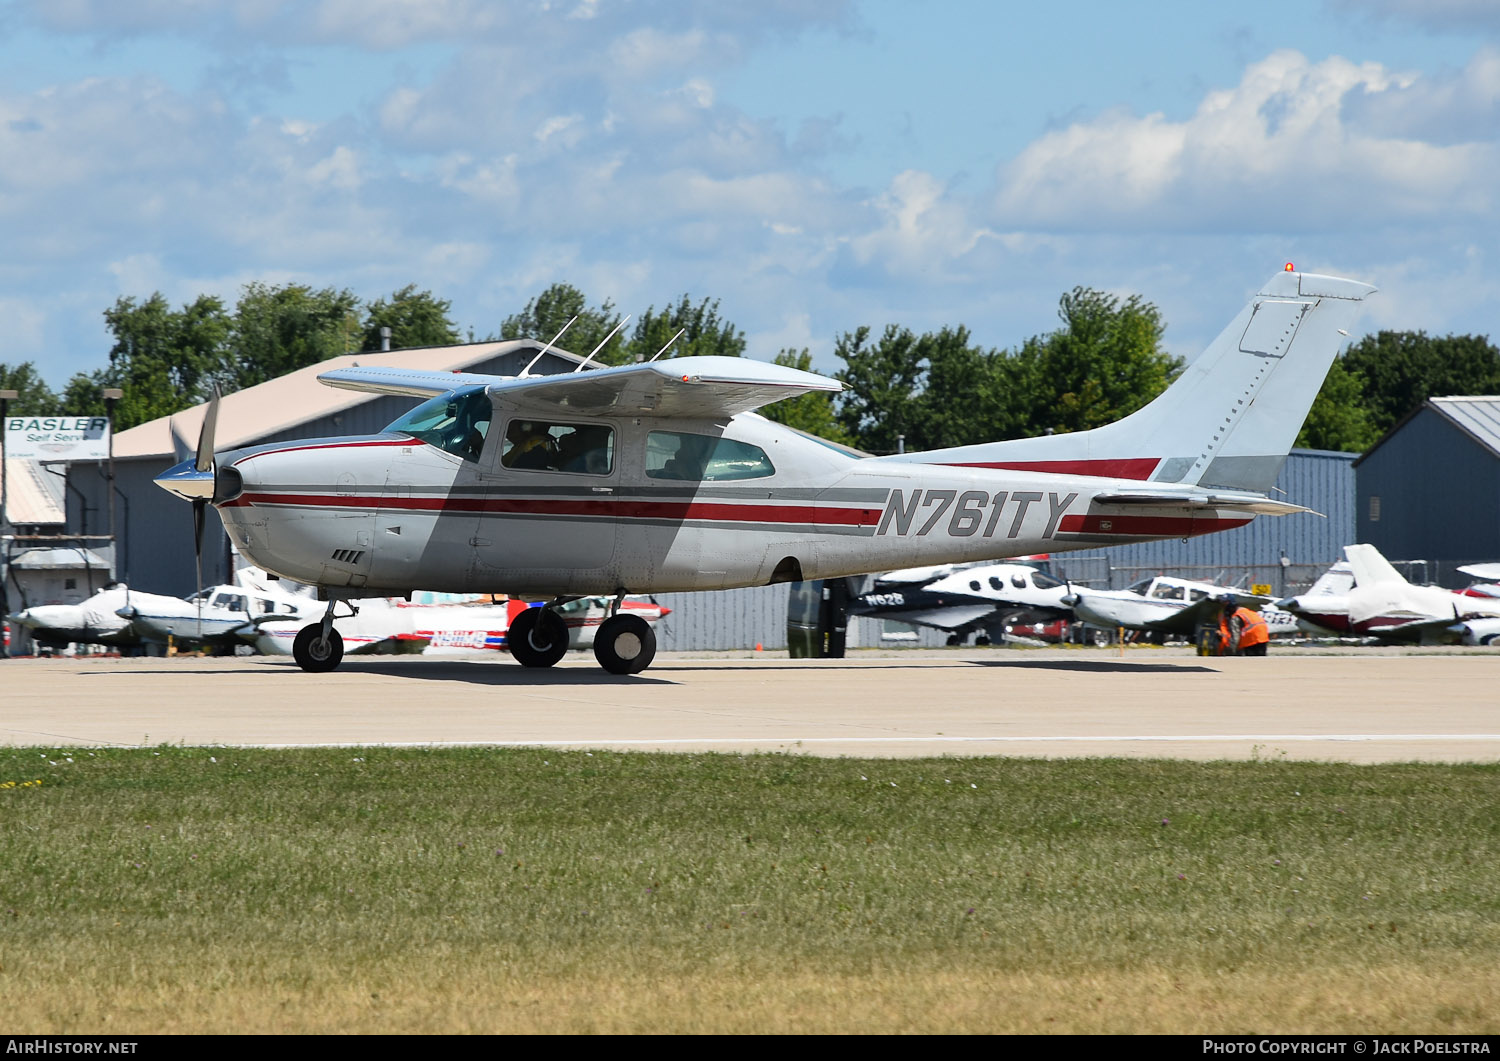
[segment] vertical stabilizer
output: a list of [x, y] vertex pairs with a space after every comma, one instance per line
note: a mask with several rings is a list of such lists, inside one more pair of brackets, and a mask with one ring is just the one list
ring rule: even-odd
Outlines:
[[1366, 589], [1381, 585], [1394, 586], [1406, 586], [1411, 585], [1383, 556], [1374, 546], [1366, 544], [1354, 544], [1343, 547], [1353, 572], [1356, 585]]

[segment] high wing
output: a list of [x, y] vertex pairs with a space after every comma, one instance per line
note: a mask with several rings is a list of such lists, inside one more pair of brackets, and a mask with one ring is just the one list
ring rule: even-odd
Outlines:
[[393, 394], [431, 396], [468, 385], [485, 385], [494, 400], [508, 407], [547, 415], [569, 412], [590, 416], [617, 415], [714, 419], [751, 411], [777, 400], [810, 392], [838, 393], [843, 385], [827, 377], [753, 359], [716, 356], [700, 356], [522, 379], [459, 373], [449, 374], [393, 369], [364, 368], [335, 370], [318, 376], [319, 380], [331, 386]]
[[437, 396], [462, 387], [475, 386], [489, 386], [506, 380], [510, 377], [470, 373], [426, 371], [422, 370], [372, 366], [332, 370], [318, 376], [319, 381], [331, 387], [364, 392], [425, 398]]

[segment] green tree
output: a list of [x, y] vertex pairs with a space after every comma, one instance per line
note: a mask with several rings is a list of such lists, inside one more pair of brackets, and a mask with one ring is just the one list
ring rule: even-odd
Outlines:
[[1023, 345], [1012, 368], [1012, 383], [1023, 387], [1021, 395], [1029, 407], [1013, 428], [1018, 438], [1041, 433], [1080, 431], [1110, 423], [1142, 407], [1164, 390], [1181, 370], [1183, 361], [1166, 353], [1160, 346], [1165, 327], [1155, 306], [1135, 295], [1123, 300], [1089, 288], [1077, 287], [1060, 298], [1059, 315], [1065, 327]]
[[916, 398], [926, 368], [916, 335], [908, 329], [889, 324], [877, 341], [871, 342], [871, 330], [864, 325], [837, 338], [835, 352], [846, 366], [834, 376], [846, 387], [838, 403], [838, 421], [861, 449], [880, 454], [895, 452], [903, 436], [909, 449], [921, 448], [913, 443], [921, 414]]
[[28, 361], [14, 366], [0, 364], [0, 390], [16, 390], [19, 396], [8, 403], [8, 413], [12, 415], [48, 415], [72, 412], [60, 404], [60, 399], [41, 378], [32, 362]]
[[1329, 450], [1362, 452], [1376, 442], [1380, 435], [1366, 406], [1362, 379], [1348, 368], [1343, 357], [1334, 361], [1295, 443], [1298, 447]]
[[1343, 358], [1344, 368], [1361, 380], [1364, 402], [1377, 438], [1431, 396], [1500, 394], [1500, 351], [1484, 336], [1468, 335], [1429, 336], [1424, 332], [1402, 332], [1383, 331], [1354, 343]]
[[[557, 347], [585, 357], [605, 339], [621, 320], [612, 302], [607, 301], [600, 307], [589, 307], [582, 292], [568, 284], [556, 283], [528, 302], [523, 312], [506, 317], [501, 326], [501, 339], [535, 338], [540, 342], [548, 342], [572, 320], [577, 317], [557, 342]], [[603, 364], [618, 364], [624, 356], [625, 340], [617, 332], [595, 358]]]
[[922, 389], [916, 400], [917, 416], [907, 440], [907, 448], [921, 450], [959, 446], [994, 440], [1005, 436], [1010, 415], [1010, 395], [1002, 385], [1004, 356], [972, 345], [968, 329], [961, 325], [922, 335], [916, 347], [926, 366]]
[[[854, 441], [838, 420], [834, 405], [834, 395], [830, 392], [809, 392], [780, 400], [763, 407], [759, 411], [770, 420], [842, 445], [854, 445]], [[786, 348], [774, 357], [774, 364], [809, 372], [813, 371], [810, 352], [805, 348], [799, 351]]]
[[381, 350], [380, 328], [391, 328], [391, 347], [406, 348], [453, 345], [460, 342], [459, 332], [449, 317], [451, 302], [438, 299], [428, 291], [417, 291], [414, 284], [410, 284], [391, 294], [390, 300], [380, 299], [368, 304], [364, 321], [361, 348], [365, 350]]
[[[671, 346], [663, 356], [670, 357], [706, 355], [743, 356], [746, 345], [744, 334], [718, 316], [719, 301], [705, 298], [695, 305], [688, 294], [683, 294], [677, 304], [658, 313], [653, 305], [637, 319], [630, 342], [620, 353], [622, 362], [653, 359], [670, 341]], [[672, 343], [680, 330], [681, 335]]]
[[223, 384], [227, 390], [251, 386], [343, 353], [350, 344], [350, 322], [358, 320], [358, 301], [351, 291], [328, 288], [317, 290], [298, 284], [275, 286], [258, 283], [246, 284], [237, 303], [229, 345], [233, 352]]
[[64, 395], [70, 410], [82, 415], [104, 412], [103, 388], [118, 387], [125, 394], [116, 407], [116, 425], [121, 430], [181, 410], [204, 400], [226, 370], [226, 344], [232, 326], [221, 301], [215, 296], [201, 296], [174, 312], [162, 294], [158, 292], [138, 303], [133, 297], [121, 297], [103, 315], [113, 338], [108, 367], [87, 375], [79, 374], [69, 382]]

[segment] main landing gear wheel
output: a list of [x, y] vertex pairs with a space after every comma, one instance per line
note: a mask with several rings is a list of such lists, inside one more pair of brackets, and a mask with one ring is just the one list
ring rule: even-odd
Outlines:
[[517, 661], [526, 667], [551, 667], [562, 659], [568, 650], [568, 631], [566, 622], [551, 608], [528, 608], [517, 615], [510, 625], [507, 634], [507, 645]]
[[594, 651], [598, 664], [611, 673], [624, 675], [638, 673], [651, 664], [656, 651], [656, 635], [648, 622], [638, 616], [629, 614], [617, 614], [602, 622], [595, 636]]
[[325, 672], [334, 670], [341, 662], [344, 652], [342, 637], [336, 629], [330, 628], [326, 641], [322, 635], [322, 623], [313, 623], [301, 629], [293, 641], [293, 657], [301, 668], [310, 672]]

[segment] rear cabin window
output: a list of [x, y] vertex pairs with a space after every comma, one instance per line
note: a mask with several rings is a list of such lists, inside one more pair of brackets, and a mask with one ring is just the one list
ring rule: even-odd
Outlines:
[[493, 416], [491, 400], [482, 385], [454, 391], [428, 400], [388, 426], [387, 431], [406, 434], [469, 461], [478, 461]]
[[655, 479], [699, 481], [726, 481], [757, 478], [774, 475], [775, 469], [764, 451], [758, 446], [721, 437], [686, 433], [657, 431], [648, 435], [646, 457], [646, 476]]
[[509, 422], [502, 445], [501, 464], [510, 468], [599, 475], [608, 475], [613, 471], [614, 430], [608, 426], [560, 423], [530, 419], [514, 419]]

